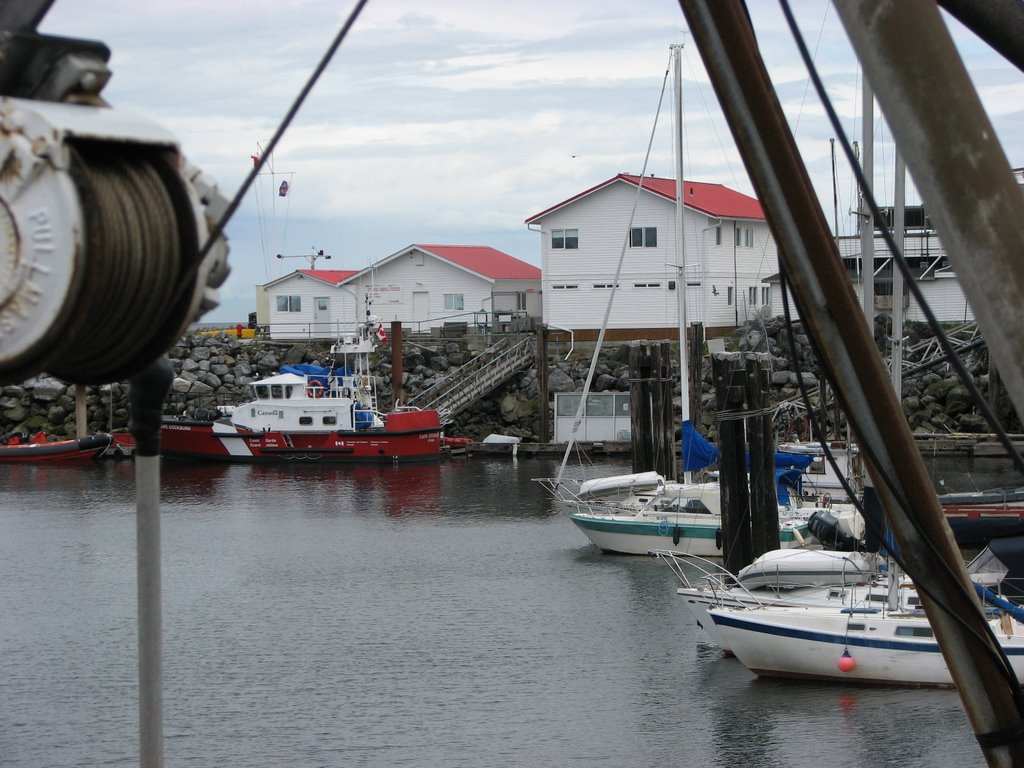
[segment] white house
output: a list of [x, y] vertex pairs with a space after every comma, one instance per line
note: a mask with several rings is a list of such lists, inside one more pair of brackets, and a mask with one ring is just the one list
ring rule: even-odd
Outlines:
[[[620, 174], [526, 219], [527, 226], [542, 232], [543, 320], [550, 328], [572, 330], [580, 339], [594, 338], [601, 328], [621, 256], [622, 265], [605, 336], [610, 340], [630, 338], [678, 338], [680, 280], [675, 216], [676, 180]], [[762, 281], [777, 271], [777, 250], [758, 200], [718, 184], [684, 181], [683, 241], [684, 245], [687, 323], [700, 322], [707, 328], [734, 328], [763, 307], [774, 314], [772, 285]]]
[[523, 328], [541, 316], [541, 271], [536, 267], [488, 246], [436, 245], [412, 245], [360, 271], [303, 269], [262, 285], [268, 301], [268, 331], [271, 338], [332, 338], [366, 318], [367, 313], [378, 316], [386, 326], [398, 320], [412, 332], [425, 331], [451, 321], [491, 327], [517, 320]]

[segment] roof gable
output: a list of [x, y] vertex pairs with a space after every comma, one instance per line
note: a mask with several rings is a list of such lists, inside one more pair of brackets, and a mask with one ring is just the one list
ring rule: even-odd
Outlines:
[[303, 274], [333, 285], [339, 284], [358, 272], [358, 270], [331, 270], [309, 269], [303, 269], [297, 271]]
[[541, 269], [488, 246], [477, 246], [417, 244], [413, 246], [423, 251], [482, 276], [494, 280], [510, 279], [529, 280], [541, 280]]
[[[754, 198], [719, 184], [689, 181], [684, 181], [685, 206], [716, 218], [755, 219], [763, 220], [765, 216], [760, 203]], [[527, 219], [525, 223], [530, 224], [554, 211], [572, 204], [593, 193], [616, 183], [627, 183], [635, 187], [640, 184], [643, 189], [671, 201], [676, 201], [676, 180], [650, 176], [642, 178], [636, 175], [624, 174], [618, 175], [553, 206]]]
[[311, 269], [300, 269], [270, 281], [262, 287], [268, 288], [289, 280], [296, 278], [296, 276], [305, 277], [309, 277], [329, 285], [336, 286], [345, 281], [357, 273], [357, 270], [333, 270]]

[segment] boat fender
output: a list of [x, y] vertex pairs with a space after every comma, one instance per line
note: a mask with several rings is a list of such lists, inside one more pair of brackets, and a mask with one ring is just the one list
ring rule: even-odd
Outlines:
[[805, 541], [804, 537], [801, 533], [797, 528], [793, 528], [792, 530], [795, 539], [800, 546], [804, 545]]
[[673, 541], [673, 545], [678, 546], [681, 536], [681, 530], [678, 524], [673, 528], [673, 535], [672, 539]]

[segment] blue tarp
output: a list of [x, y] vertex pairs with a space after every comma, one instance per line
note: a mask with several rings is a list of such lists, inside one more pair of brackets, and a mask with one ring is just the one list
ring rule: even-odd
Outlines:
[[332, 375], [337, 376], [350, 375], [346, 367], [342, 367], [332, 370], [328, 367], [311, 364], [300, 363], [285, 365], [280, 368], [280, 373], [290, 373], [305, 376], [328, 376]]
[[777, 500], [780, 505], [788, 505], [790, 501], [789, 490], [791, 488], [799, 494], [802, 492], [802, 471], [797, 468], [777, 468], [775, 472], [776, 476], [776, 480]]
[[682, 423], [682, 455], [683, 471], [690, 472], [705, 468], [716, 462], [719, 454], [718, 449], [703, 437], [693, 425], [691, 421], [687, 420]]
[[[776, 480], [777, 495], [779, 503], [785, 505], [789, 503], [789, 490], [793, 489], [800, 494], [802, 487], [802, 473], [813, 461], [813, 455], [778, 452], [775, 456]], [[682, 455], [683, 471], [690, 472], [705, 468], [718, 461], [719, 454], [718, 449], [703, 437], [688, 419], [682, 426]], [[749, 467], [749, 452], [746, 460]]]
[[289, 373], [306, 376], [328, 376], [331, 372], [329, 368], [311, 364], [301, 364], [295, 364], [285, 365], [280, 368], [280, 373]]
[[[682, 439], [681, 443], [683, 470], [689, 472], [705, 468], [718, 461], [719, 453], [717, 448], [701, 435], [691, 421], [685, 420], [682, 426]], [[776, 452], [775, 457], [775, 468], [794, 468], [804, 471], [812, 462], [814, 457], [809, 454], [800, 454], [784, 452]], [[749, 467], [749, 452], [746, 460]]]

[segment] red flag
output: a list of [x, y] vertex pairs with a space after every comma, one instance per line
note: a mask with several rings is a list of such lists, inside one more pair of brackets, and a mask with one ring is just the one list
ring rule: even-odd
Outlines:
[[284, 197], [288, 194], [289, 186], [287, 181], [282, 181], [279, 190], [279, 196]]
[[376, 331], [376, 334], [381, 344], [388, 344], [388, 337], [384, 329], [382, 324], [378, 324], [378, 327]]

